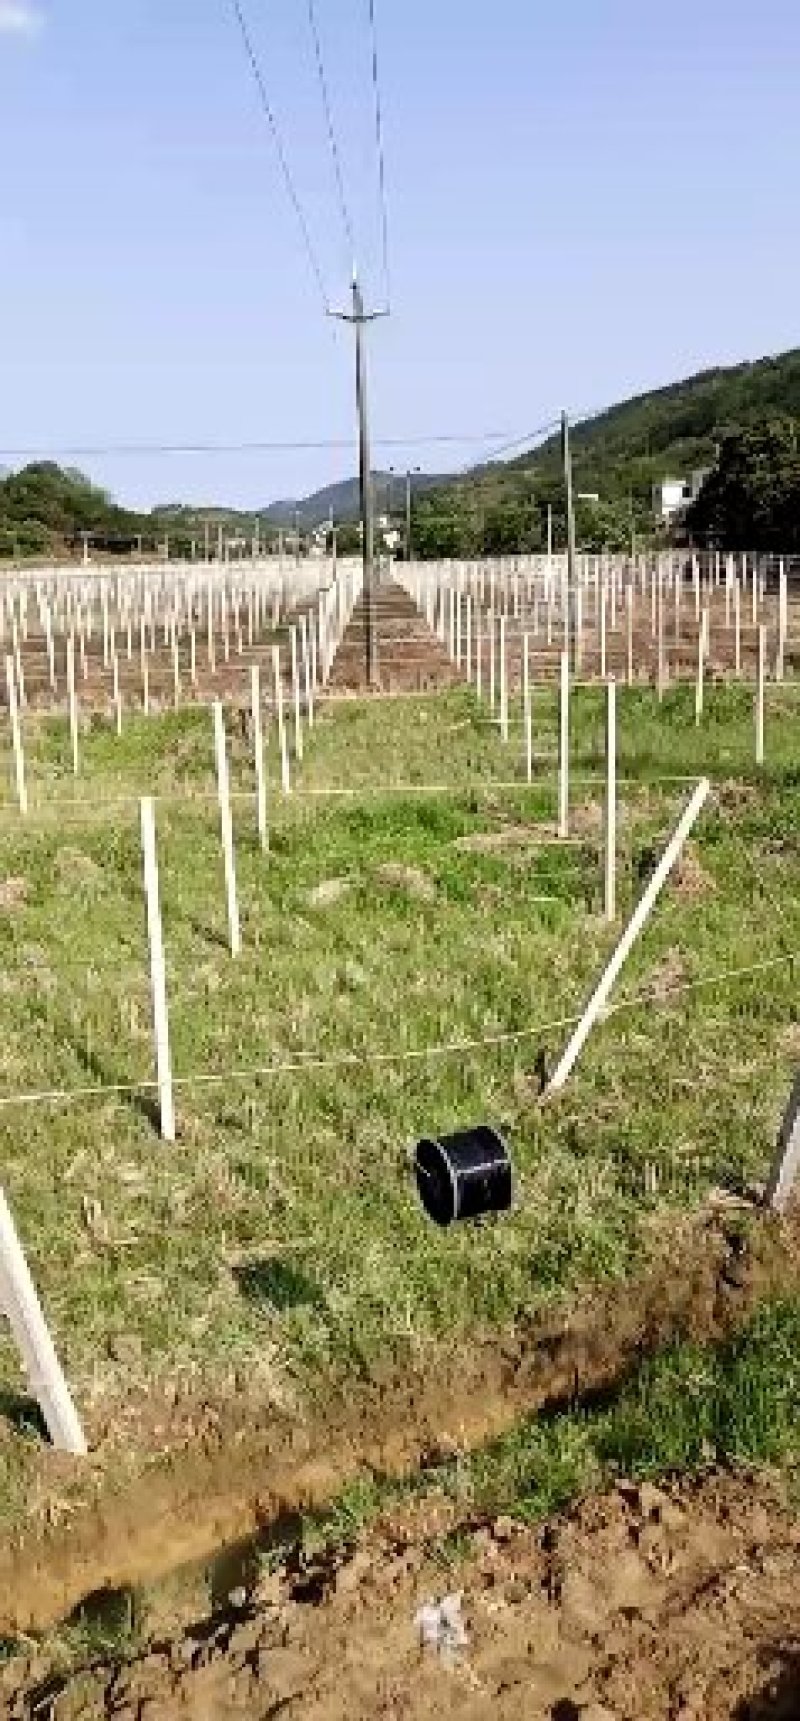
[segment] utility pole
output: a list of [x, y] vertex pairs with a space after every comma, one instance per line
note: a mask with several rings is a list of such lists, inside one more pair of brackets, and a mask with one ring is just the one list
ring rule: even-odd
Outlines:
[[359, 485], [363, 536], [362, 549], [365, 616], [365, 666], [367, 683], [370, 688], [377, 683], [378, 676], [378, 654], [374, 613], [374, 546], [373, 503], [370, 453], [366, 362], [364, 346], [364, 314], [363, 299], [360, 287], [354, 277], [352, 285], [353, 319], [356, 339], [356, 391], [359, 426]]
[[412, 558], [412, 474], [421, 471], [419, 467], [407, 470], [406, 479], [406, 558], [409, 563]]
[[355, 333], [356, 357], [356, 397], [359, 432], [359, 480], [362, 541], [365, 663], [366, 680], [369, 687], [377, 686], [378, 679], [378, 644], [374, 610], [374, 528], [368, 409], [367, 371], [364, 326], [386, 312], [367, 313], [364, 309], [362, 292], [355, 274], [352, 283], [352, 310], [348, 312], [332, 312], [334, 316], [353, 325]]
[[295, 563], [298, 567], [300, 563], [300, 539], [299, 516], [299, 509], [296, 505], [294, 508], [294, 524], [295, 546]]
[[562, 412], [562, 443], [567, 513], [567, 593], [569, 637], [571, 638], [576, 586], [576, 555], [572, 465], [569, 432], [570, 428], [568, 414]]

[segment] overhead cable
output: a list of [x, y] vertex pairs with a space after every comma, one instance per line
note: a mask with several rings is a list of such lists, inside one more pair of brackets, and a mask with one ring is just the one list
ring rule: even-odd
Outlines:
[[349, 250], [349, 262], [355, 272], [356, 256], [356, 245], [353, 225], [345, 191], [341, 160], [333, 119], [315, 7], [315, 0], [307, 0], [309, 24], [313, 42], [322, 103], [337, 189], [340, 212]]
[[[203, 455], [320, 451], [352, 448], [352, 438], [319, 438], [315, 439], [243, 441], [229, 443], [219, 442], [170, 443], [117, 443], [78, 445], [27, 446], [0, 448], [0, 459], [39, 461], [52, 460], [58, 457], [79, 458], [159, 456], [176, 454]], [[502, 444], [503, 432], [450, 432], [404, 437], [375, 437], [374, 446], [399, 449], [442, 445], [493, 444], [500, 441], [502, 447], [513, 447], [532, 438], [521, 438], [511, 443]]]
[[390, 310], [391, 292], [389, 261], [389, 238], [382, 108], [380, 88], [375, 0], [368, 0], [368, 7], [371, 42], [371, 65], [374, 105], [381, 226], [383, 267], [386, 311]]
[[288, 195], [294, 209], [304, 246], [326, 314], [329, 307], [322, 271], [313, 243], [309, 227], [289, 164], [279, 127], [270, 102], [261, 65], [255, 51], [240, 0], [230, 0], [240, 31], [265, 118], [272, 136]]

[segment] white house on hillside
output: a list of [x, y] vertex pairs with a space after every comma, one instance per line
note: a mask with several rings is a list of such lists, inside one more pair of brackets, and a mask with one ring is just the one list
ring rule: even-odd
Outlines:
[[666, 478], [653, 487], [653, 510], [656, 516], [664, 522], [669, 524], [675, 516], [697, 499], [708, 475], [708, 469], [694, 470], [689, 479]]

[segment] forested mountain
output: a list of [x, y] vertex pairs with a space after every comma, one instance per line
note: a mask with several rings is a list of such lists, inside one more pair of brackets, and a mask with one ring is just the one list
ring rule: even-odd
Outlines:
[[[708, 537], [735, 531], [754, 547], [783, 540], [788, 549], [800, 493], [794, 481], [795, 421], [800, 419], [800, 348], [775, 358], [709, 371], [631, 399], [571, 427], [579, 541], [586, 548], [628, 548], [633, 530], [641, 541], [657, 531], [652, 509], [652, 486], [667, 477], [687, 478], [693, 470], [714, 468], [724, 446], [727, 475], [722, 486], [715, 476], [708, 507], [692, 511], [692, 529]], [[308, 531], [330, 517], [348, 524], [358, 516], [358, 486], [355, 478], [328, 486], [298, 501], [278, 501], [248, 513], [218, 505], [163, 504], [145, 515], [124, 509], [79, 472], [40, 461], [0, 478], [0, 555], [57, 553], [90, 533], [98, 547], [130, 549], [141, 535], [148, 549], [168, 533], [174, 549], [188, 548], [191, 537], [202, 543], [206, 524], [250, 537], [257, 519], [263, 538], [294, 525], [296, 511], [301, 530]], [[530, 452], [450, 477], [417, 474], [414, 478], [414, 547], [417, 554], [469, 556], [543, 548], [550, 507], [556, 548], [565, 543], [566, 525], [560, 435], [556, 434]], [[375, 513], [405, 520], [405, 480], [402, 474], [374, 473]], [[761, 460], [761, 473], [748, 477], [743, 468], [753, 460]]]
[[[571, 427], [575, 492], [597, 495], [600, 503], [577, 503], [578, 535], [585, 547], [625, 548], [630, 542], [632, 522], [639, 535], [650, 535], [656, 527], [652, 511], [652, 487], [666, 477], [688, 478], [694, 470], [713, 467], [722, 440], [733, 431], [800, 417], [800, 348], [777, 357], [732, 367], [714, 369], [626, 401]], [[533, 451], [503, 463], [486, 464], [430, 493], [418, 506], [414, 540], [423, 553], [463, 554], [542, 547], [546, 540], [547, 504], [552, 507], [556, 546], [564, 543], [566, 529], [560, 435], [555, 434]]]
[[[279, 527], [294, 526], [296, 508], [301, 529], [308, 530], [330, 519], [346, 523], [358, 520], [360, 509], [359, 484], [357, 478], [351, 478], [325, 487], [300, 500], [283, 500], [272, 503], [261, 512], [267, 522]], [[405, 474], [400, 472], [373, 471], [373, 488], [376, 514], [402, 518], [405, 510], [406, 488]], [[413, 476], [413, 496], [449, 481], [446, 475], [418, 473]]]

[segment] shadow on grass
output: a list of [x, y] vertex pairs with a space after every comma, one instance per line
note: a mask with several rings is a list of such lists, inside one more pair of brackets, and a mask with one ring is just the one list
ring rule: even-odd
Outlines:
[[49, 1444], [49, 1434], [41, 1411], [37, 1401], [29, 1396], [6, 1388], [0, 1388], [0, 1419], [4, 1420], [16, 1433], [26, 1436], [33, 1436]]
[[228, 953], [230, 952], [230, 945], [228, 937], [221, 931], [192, 915], [187, 915], [186, 920], [193, 933], [202, 940]]
[[[75, 1056], [79, 1064], [91, 1081], [101, 1087], [112, 1085], [115, 1079], [95, 1052], [72, 1036], [70, 1042]], [[159, 1103], [155, 1095], [147, 1091], [139, 1091], [133, 1086], [121, 1093], [119, 1097], [126, 1100], [147, 1122], [160, 1135], [161, 1122]]]
[[323, 1299], [321, 1290], [315, 1282], [289, 1264], [277, 1258], [268, 1258], [239, 1264], [234, 1269], [234, 1277], [241, 1294], [252, 1303], [267, 1305], [281, 1313], [299, 1306], [321, 1306]]

